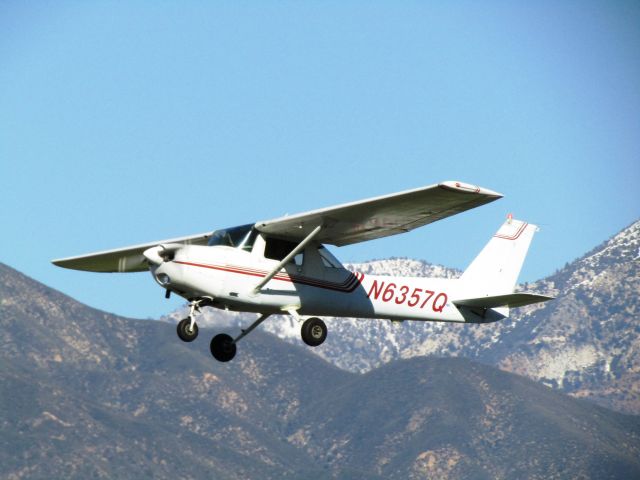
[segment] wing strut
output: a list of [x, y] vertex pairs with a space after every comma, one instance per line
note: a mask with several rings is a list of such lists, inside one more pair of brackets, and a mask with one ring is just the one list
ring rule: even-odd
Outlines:
[[256, 285], [252, 292], [253, 294], [257, 294], [262, 288], [265, 285], [292, 259], [301, 251], [305, 248], [305, 247], [320, 231], [322, 227], [319, 224], [315, 229], [308, 234], [275, 268], [265, 277]]

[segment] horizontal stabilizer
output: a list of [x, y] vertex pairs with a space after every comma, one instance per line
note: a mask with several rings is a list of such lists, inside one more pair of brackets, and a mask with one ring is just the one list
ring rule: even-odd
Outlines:
[[553, 297], [532, 293], [526, 293], [516, 293], [501, 295], [455, 300], [452, 302], [457, 306], [461, 306], [479, 308], [492, 308], [505, 307], [514, 308], [537, 303], [544, 302], [554, 299]]

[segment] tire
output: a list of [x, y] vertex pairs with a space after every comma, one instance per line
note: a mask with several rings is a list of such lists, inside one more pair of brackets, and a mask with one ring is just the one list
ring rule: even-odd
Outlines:
[[193, 330], [189, 330], [191, 320], [187, 317], [179, 322], [177, 325], [177, 334], [179, 338], [185, 342], [191, 342], [197, 338], [198, 334], [198, 327], [195, 322], [193, 326]]
[[328, 332], [325, 323], [319, 318], [312, 317], [306, 320], [301, 327], [301, 336], [303, 341], [308, 345], [314, 347], [321, 345], [325, 341]]
[[221, 362], [227, 362], [233, 359], [236, 354], [236, 345], [228, 334], [218, 334], [211, 340], [210, 347], [211, 353], [215, 359]]

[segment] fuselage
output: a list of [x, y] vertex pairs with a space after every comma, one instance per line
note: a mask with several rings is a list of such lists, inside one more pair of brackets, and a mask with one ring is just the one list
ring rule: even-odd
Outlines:
[[311, 244], [306, 247], [302, 256], [289, 263], [256, 293], [253, 288], [279, 263], [277, 259], [265, 257], [265, 239], [259, 236], [251, 250], [227, 246], [185, 246], [176, 251], [173, 259], [151, 267], [152, 274], [161, 285], [188, 299], [209, 297], [213, 306], [232, 310], [265, 313], [285, 313], [294, 309], [300, 316], [336, 316], [401, 320], [419, 320], [457, 322], [481, 321], [481, 318], [471, 318], [468, 313], [457, 308], [452, 301], [464, 296], [464, 287], [459, 280], [446, 279], [371, 275], [346, 269], [319, 244]]

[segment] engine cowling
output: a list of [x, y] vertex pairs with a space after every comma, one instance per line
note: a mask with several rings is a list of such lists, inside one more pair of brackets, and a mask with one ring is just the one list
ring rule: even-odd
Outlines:
[[148, 249], [143, 252], [143, 256], [152, 264], [156, 265], [160, 265], [165, 262], [172, 261], [175, 257], [175, 252], [184, 246], [181, 244], [160, 244], [162, 245], [155, 246]]

